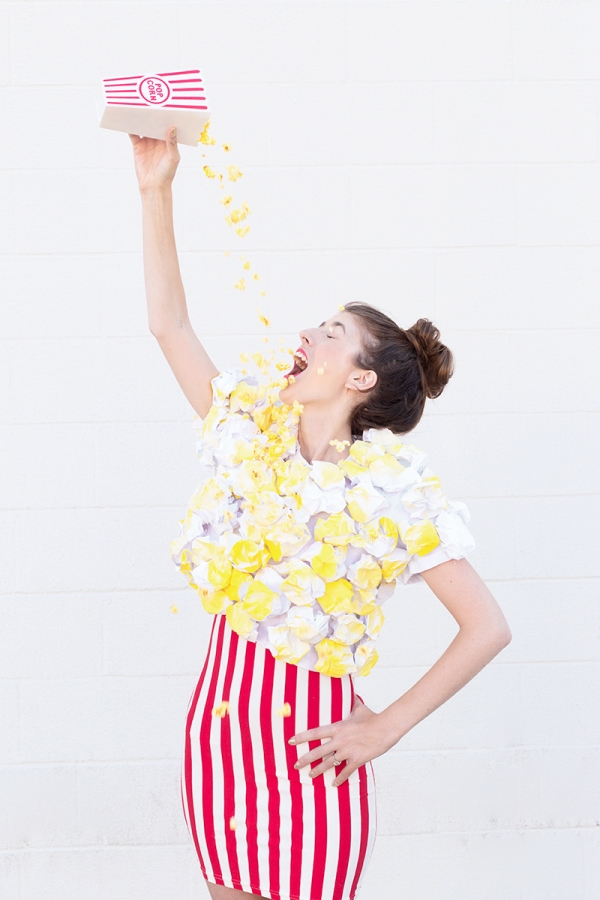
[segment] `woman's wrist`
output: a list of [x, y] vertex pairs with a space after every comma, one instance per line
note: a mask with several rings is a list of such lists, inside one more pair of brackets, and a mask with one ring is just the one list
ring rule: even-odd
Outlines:
[[155, 202], [167, 201], [172, 199], [172, 187], [170, 183], [168, 185], [140, 188], [140, 194], [142, 201]]

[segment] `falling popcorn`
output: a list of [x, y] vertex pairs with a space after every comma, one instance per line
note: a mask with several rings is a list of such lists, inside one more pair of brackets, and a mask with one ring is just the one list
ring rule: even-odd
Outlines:
[[237, 827], [236, 821], [234, 817], [230, 817], [229, 824], [229, 826], [230, 830], [235, 831]]
[[283, 718], [291, 716], [291, 707], [289, 702], [285, 702], [282, 708], [277, 708], [276, 713], [279, 717]]
[[244, 237], [249, 231], [251, 226], [245, 226], [247, 227], [239, 227], [235, 230], [240, 237]]
[[256, 273], [253, 275], [253, 279], [258, 281], [259, 280], [259, 276], [258, 273]]
[[260, 312], [261, 311], [257, 308], [256, 310], [258, 314], [260, 320], [266, 327], [270, 327], [270, 320]]
[[265, 295], [266, 297], [266, 292], [261, 290], [260, 295], [264, 297]]
[[243, 268], [247, 270], [250, 269], [251, 265], [249, 261], [247, 261], [243, 264]]
[[225, 152], [229, 152], [230, 148], [230, 145], [226, 143], [223, 143], [223, 150], [224, 148]]
[[334, 446], [337, 451], [342, 453], [345, 446], [350, 446], [350, 441], [347, 440], [341, 441], [334, 439], [329, 442], [330, 446]]
[[246, 363], [249, 361], [249, 357], [247, 353], [243, 352], [239, 355], [240, 360], [242, 363]]
[[241, 178], [243, 174], [238, 167], [231, 165], [226, 167], [228, 174], [229, 180], [234, 181], [234, 182], [240, 178]]
[[318, 367], [317, 371], [319, 375], [325, 374], [324, 373], [324, 368], [322, 367]]
[[230, 256], [231, 255], [231, 251], [228, 250], [224, 252], [225, 257], [226, 256]]
[[200, 137], [199, 142], [206, 145], [213, 145], [216, 143], [215, 139], [211, 137], [208, 133], [210, 122], [211, 121], [207, 121], [203, 129]]
[[173, 604], [170, 608], [170, 611], [175, 614], [178, 613], [178, 608], [177, 606]]
[[212, 715], [215, 717], [224, 718], [228, 714], [229, 706], [229, 701], [223, 701], [222, 703], [216, 706], [212, 710]]
[[207, 177], [211, 179], [215, 178], [216, 174], [208, 165], [203, 166], [203, 170], [206, 176]]
[[285, 371], [289, 368], [289, 364], [286, 360], [279, 362], [276, 364], [276, 368], [280, 371]]
[[234, 287], [239, 290], [245, 290], [245, 281], [242, 277], [235, 283]]
[[342, 305], [339, 305], [339, 309], [340, 311], [344, 311], [345, 309], [346, 308]]
[[232, 200], [232, 196], [228, 194], [228, 196], [222, 198], [219, 202], [226, 206], [229, 206]]

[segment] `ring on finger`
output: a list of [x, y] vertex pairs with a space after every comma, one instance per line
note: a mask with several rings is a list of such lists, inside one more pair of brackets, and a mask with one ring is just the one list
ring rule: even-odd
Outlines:
[[343, 761], [338, 761], [334, 753], [332, 759], [332, 760], [335, 766], [337, 766], [341, 765]]

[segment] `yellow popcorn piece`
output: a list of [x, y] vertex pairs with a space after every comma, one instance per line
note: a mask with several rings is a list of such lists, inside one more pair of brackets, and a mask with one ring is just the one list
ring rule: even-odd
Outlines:
[[[233, 196], [229, 195], [227, 196], [222, 198], [219, 202], [226, 206], [230, 205], [232, 201], [232, 197]], [[231, 251], [227, 251], [227, 255], [229, 255]]]
[[366, 628], [365, 624], [361, 622], [353, 614], [346, 614], [337, 617], [337, 625], [333, 634], [333, 638], [340, 643], [349, 646], [358, 642], [364, 635]]
[[351, 603], [353, 592], [352, 584], [346, 578], [342, 578], [335, 581], [326, 583], [325, 588], [325, 593], [320, 597], [318, 601], [320, 605], [327, 614], [332, 615], [345, 612], [351, 612]]
[[247, 261], [243, 264], [243, 268], [247, 270], [249, 270], [251, 266], [250, 262], [248, 261]]
[[202, 604], [204, 609], [209, 613], [215, 615], [224, 612], [229, 605], [229, 596], [223, 591], [210, 591], [206, 589], [199, 589], [198, 593], [200, 594]]
[[313, 556], [310, 562], [311, 567], [315, 573], [324, 580], [327, 581], [335, 577], [338, 566], [338, 560], [334, 548], [328, 544], [322, 544], [321, 548], [317, 554]]
[[364, 676], [368, 675], [379, 658], [379, 655], [376, 649], [371, 642], [367, 642], [360, 645], [357, 649], [355, 655], [357, 666], [357, 674]]
[[266, 297], [266, 292], [261, 290], [260, 295], [264, 297], [265, 295]]
[[258, 386], [251, 385], [244, 381], [240, 381], [236, 387], [232, 392], [230, 396], [230, 409], [234, 412], [241, 409], [243, 412], [250, 410], [257, 402], [259, 398], [259, 390]]
[[256, 621], [261, 621], [271, 613], [274, 601], [278, 598], [278, 594], [270, 589], [267, 585], [260, 581], [255, 579], [249, 586], [242, 603], [243, 610]]
[[250, 226], [246, 226], [244, 227], [240, 227], [236, 228], [236, 232], [240, 237], [244, 237], [249, 231], [250, 230]]
[[406, 546], [409, 554], [423, 556], [428, 554], [440, 544], [440, 537], [435, 527], [431, 521], [427, 519], [422, 522], [407, 527], [405, 523], [399, 523], [399, 531], [401, 540]]
[[227, 171], [229, 180], [234, 182], [241, 178], [243, 174], [238, 167], [232, 165], [228, 165], [230, 166], [226, 166]]
[[366, 631], [371, 638], [377, 637], [385, 621], [385, 617], [380, 605], [377, 604], [367, 615]]
[[240, 592], [242, 585], [253, 581], [252, 575], [234, 568], [229, 582], [224, 591], [226, 598], [234, 602], [240, 600]]
[[356, 532], [354, 521], [344, 512], [330, 515], [328, 518], [319, 518], [315, 524], [314, 534], [315, 540], [323, 541], [327, 543], [343, 546], [348, 544], [351, 538]]
[[239, 290], [245, 290], [245, 281], [243, 278], [239, 278], [237, 282], [234, 285], [235, 288]]
[[230, 150], [230, 145], [227, 143], [223, 143], [222, 146], [225, 152], [229, 152]]
[[311, 645], [299, 639], [284, 625], [282, 626], [272, 626], [268, 628], [269, 640], [275, 649], [274, 658], [296, 665], [303, 658], [310, 649]]
[[278, 371], [286, 371], [290, 367], [288, 362], [286, 361], [282, 361], [275, 364]]
[[289, 702], [285, 702], [283, 707], [276, 709], [276, 715], [282, 718], [286, 718], [291, 716], [291, 706]]
[[170, 611], [175, 614], [179, 611], [177, 606], [174, 604], [170, 606]]
[[345, 446], [350, 446], [350, 441], [347, 440], [341, 441], [334, 439], [329, 442], [330, 446], [334, 446], [339, 453], [343, 452]]
[[240, 603], [236, 602], [227, 607], [226, 612], [226, 618], [229, 625], [237, 634], [246, 639], [255, 631], [256, 625], [255, 621], [244, 611]]
[[[230, 830], [235, 831], [237, 827], [237, 825], [236, 821], [234, 817], [230, 817], [229, 824], [229, 826]], [[226, 149], [230, 149], [227, 146]]]
[[204, 165], [203, 170], [205, 174], [208, 178], [212, 179], [216, 177], [216, 173], [215, 172], [209, 165]]
[[265, 315], [261, 313], [259, 309], [257, 307], [256, 311], [262, 324], [266, 327], [270, 327], [271, 326], [271, 322], [270, 321]]
[[345, 306], [341, 305], [339, 305], [339, 309], [340, 311], [344, 311], [345, 310]]
[[257, 571], [261, 566], [261, 546], [252, 540], [243, 539], [236, 542], [232, 547], [230, 553], [232, 563], [235, 567], [243, 572], [251, 573]]
[[324, 374], [324, 368], [322, 367], [318, 367], [317, 369], [317, 373], [320, 375]]
[[253, 279], [257, 281], [259, 280], [259, 276], [258, 273], [254, 273], [253, 275]]
[[353, 583], [359, 588], [363, 590], [372, 590], [378, 587], [382, 579], [382, 571], [376, 560], [371, 557], [362, 558], [350, 568], [354, 574]]
[[232, 566], [230, 561], [224, 557], [218, 557], [208, 562], [207, 579], [216, 590], [222, 590], [226, 587], [230, 580], [232, 572]]
[[207, 145], [213, 145], [216, 143], [215, 139], [211, 137], [208, 133], [210, 122], [211, 121], [207, 121], [203, 128], [198, 142]]
[[226, 256], [230, 256], [231, 251], [227, 250], [229, 251], [225, 251], [224, 254]]
[[239, 354], [239, 358], [242, 363], [248, 363], [249, 361], [249, 354], [243, 352]]
[[355, 672], [357, 667], [354, 662], [352, 653], [349, 647], [330, 638], [326, 638], [314, 645], [319, 657], [314, 668], [322, 674], [334, 677], [341, 677], [346, 674]]
[[224, 718], [228, 714], [229, 710], [229, 701], [224, 701], [212, 708], [212, 715], [215, 717]]

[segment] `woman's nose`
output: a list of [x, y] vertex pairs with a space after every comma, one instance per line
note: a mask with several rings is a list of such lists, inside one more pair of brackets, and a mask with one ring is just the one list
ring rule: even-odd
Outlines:
[[301, 341], [305, 341], [309, 346], [314, 342], [314, 338], [311, 334], [312, 329], [304, 329], [299, 332], [299, 334]]

